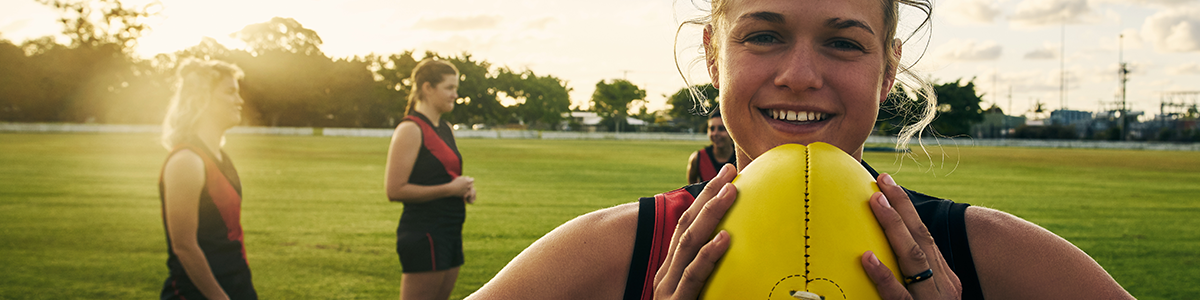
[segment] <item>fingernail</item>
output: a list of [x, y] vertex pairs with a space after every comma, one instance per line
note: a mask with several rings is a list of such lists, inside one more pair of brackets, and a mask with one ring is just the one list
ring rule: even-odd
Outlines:
[[876, 256], [873, 252], [868, 252], [869, 254], [869, 262], [874, 266], [876, 266], [880, 265], [880, 262]]
[[890, 201], [888, 201], [888, 200], [884, 194], [880, 193], [880, 196], [878, 200], [881, 206], [888, 208], [891, 208]]
[[897, 186], [896, 184], [890, 175], [885, 173], [882, 177], [882, 180], [884, 184], [891, 186]]
[[715, 198], [721, 198], [725, 196], [728, 192], [729, 188], [733, 184], [727, 183], [722, 186]]

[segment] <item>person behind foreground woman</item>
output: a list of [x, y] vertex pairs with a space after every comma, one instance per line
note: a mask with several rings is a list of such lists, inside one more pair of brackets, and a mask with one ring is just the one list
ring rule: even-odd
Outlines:
[[161, 299], [257, 299], [245, 253], [240, 217], [242, 188], [238, 174], [230, 158], [222, 150], [225, 131], [240, 123], [243, 100], [240, 96], [238, 80], [242, 78], [242, 71], [234, 65], [218, 61], [185, 60], [179, 65], [175, 95], [171, 99], [163, 124], [162, 143], [170, 152], [161, 172], [159, 186], [163, 223], [168, 243], [168, 275], [161, 293]]
[[[714, 229], [739, 193], [730, 182], [739, 170], [771, 148], [787, 143], [826, 142], [861, 160], [863, 145], [872, 129], [880, 106], [893, 87], [899, 67], [900, 41], [895, 38], [900, 3], [931, 13], [931, 3], [921, 0], [857, 0], [829, 1], [713, 0], [711, 16], [694, 22], [704, 25], [703, 43], [709, 76], [720, 92], [719, 106], [737, 155], [737, 167], [727, 166], [711, 181], [580, 216], [551, 231], [517, 256], [470, 299], [696, 299], [719, 258], [739, 238], [722, 231], [713, 236]], [[876, 176], [881, 193], [872, 194], [869, 204], [897, 256], [900, 272], [908, 284], [903, 284], [869, 251], [864, 252], [860, 263], [884, 299], [1133, 299], [1092, 258], [1064, 239], [1032, 223], [1000, 211], [939, 199], [902, 189], [886, 174]], [[920, 123], [906, 131], [905, 138], [929, 124], [935, 100], [927, 84], [921, 84], [929, 100]], [[863, 167], [876, 174], [864, 161]]]
[[725, 127], [719, 110], [715, 110], [710, 114], [707, 124], [707, 132], [711, 145], [695, 152], [690, 156], [687, 169], [688, 183], [692, 184], [711, 180], [721, 168], [724, 164], [736, 164], [736, 158], [734, 155], [734, 146]]
[[397, 232], [397, 250], [402, 268], [401, 299], [448, 299], [454, 287], [460, 267], [464, 262], [462, 243], [462, 226], [465, 220], [465, 204], [474, 202], [476, 196], [472, 177], [462, 176], [462, 163], [449, 122], [441, 119], [442, 114], [451, 112], [458, 97], [459, 73], [453, 65], [445, 61], [426, 59], [417, 64], [411, 77], [413, 86], [406, 109], [406, 117], [396, 128], [389, 148], [385, 175], [386, 193], [390, 200], [405, 203]]

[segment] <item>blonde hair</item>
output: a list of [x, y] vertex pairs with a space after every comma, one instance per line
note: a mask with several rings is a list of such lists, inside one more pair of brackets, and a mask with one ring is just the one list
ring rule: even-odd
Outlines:
[[412, 89], [408, 96], [408, 101], [404, 113], [407, 117], [413, 110], [417, 101], [420, 100], [420, 88], [425, 83], [429, 83], [436, 86], [442, 82], [445, 75], [455, 75], [456, 81], [459, 74], [458, 69], [452, 64], [446, 61], [427, 58], [419, 62], [414, 68], [411, 76], [412, 84]]
[[[885, 31], [883, 37], [884, 52], [886, 59], [886, 76], [896, 77], [895, 83], [902, 88], [892, 90], [893, 94], [898, 90], [914, 94], [915, 97], [893, 97], [889, 94], [888, 99], [899, 101], [911, 98], [921, 106], [914, 109], [912, 105], [904, 105], [904, 103], [892, 103], [897, 109], [896, 115], [908, 115], [905, 121], [913, 121], [901, 130], [898, 137], [896, 147], [904, 149], [914, 136], [919, 139], [923, 130], [931, 123], [936, 113], [937, 97], [931, 84], [917, 76], [910, 68], [912, 64], [905, 65], [901, 63], [896, 47], [902, 42], [895, 38], [899, 22], [899, 12], [901, 4], [916, 8], [924, 14], [925, 18], [903, 42], [909, 41], [921, 29], [930, 27], [932, 4], [929, 0], [879, 0], [882, 10]], [[683, 22], [676, 31], [676, 44], [677, 46], [679, 33], [685, 25], [713, 26], [711, 40], [718, 40], [721, 31], [717, 29], [724, 21], [727, 0], [712, 0], [708, 15]], [[701, 105], [708, 99], [688, 82], [688, 78], [679, 66], [678, 57], [676, 57], [676, 66], [697, 106]], [[718, 43], [712, 42], [703, 45], [705, 51], [716, 57]], [[891, 71], [893, 67], [897, 70], [895, 75]], [[926, 100], [920, 103], [920, 99]]]
[[175, 91], [170, 101], [162, 126], [161, 144], [169, 150], [194, 135], [196, 125], [212, 101], [215, 90], [221, 81], [228, 78], [239, 80], [244, 77], [243, 71], [235, 65], [222, 61], [193, 59], [189, 58], [182, 61], [177, 69]]

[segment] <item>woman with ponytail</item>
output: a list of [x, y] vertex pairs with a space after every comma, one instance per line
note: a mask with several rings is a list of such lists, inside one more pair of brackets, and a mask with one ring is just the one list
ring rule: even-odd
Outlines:
[[184, 60], [178, 68], [176, 89], [163, 122], [162, 145], [170, 151], [160, 175], [159, 187], [163, 221], [168, 243], [168, 264], [169, 274], [162, 290], [160, 299], [257, 299], [245, 253], [242, 230], [240, 223], [241, 193], [240, 180], [231, 160], [221, 149], [226, 131], [241, 122], [241, 108], [244, 102], [239, 93], [239, 80], [244, 75], [236, 65], [218, 61]]
[[402, 268], [401, 299], [448, 299], [456, 281], [460, 267], [464, 262], [462, 244], [462, 225], [465, 220], [465, 204], [475, 202], [473, 178], [462, 175], [462, 160], [454, 139], [451, 125], [440, 117], [452, 110], [458, 97], [459, 73], [452, 64], [441, 60], [425, 59], [417, 64], [411, 76], [412, 86], [405, 112], [406, 116], [395, 130], [389, 147], [385, 177], [386, 192], [390, 201], [404, 203], [404, 209], [397, 231], [397, 250]]

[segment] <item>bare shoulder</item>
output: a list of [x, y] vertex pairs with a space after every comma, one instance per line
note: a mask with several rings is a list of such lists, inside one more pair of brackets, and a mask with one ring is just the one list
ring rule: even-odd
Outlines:
[[985, 298], [1006, 299], [1133, 299], [1130, 295], [1090, 256], [1068, 241], [1044, 228], [1014, 215], [998, 210], [975, 206], [967, 208], [965, 218], [970, 248]]
[[185, 149], [174, 153], [167, 160], [164, 166], [163, 173], [163, 181], [168, 184], [181, 180], [187, 181], [192, 178], [201, 179], [204, 173], [204, 161], [198, 154], [189, 149]]
[[419, 125], [412, 121], [408, 120], [402, 120], [397, 126], [394, 132], [393, 137], [405, 135], [410, 136], [414, 135], [420, 137], [421, 131]]
[[622, 296], [632, 254], [637, 227], [638, 203], [630, 203], [599, 210], [578, 217], [563, 224], [536, 241], [516, 257], [489, 282], [469, 298], [480, 299], [617, 299]]

